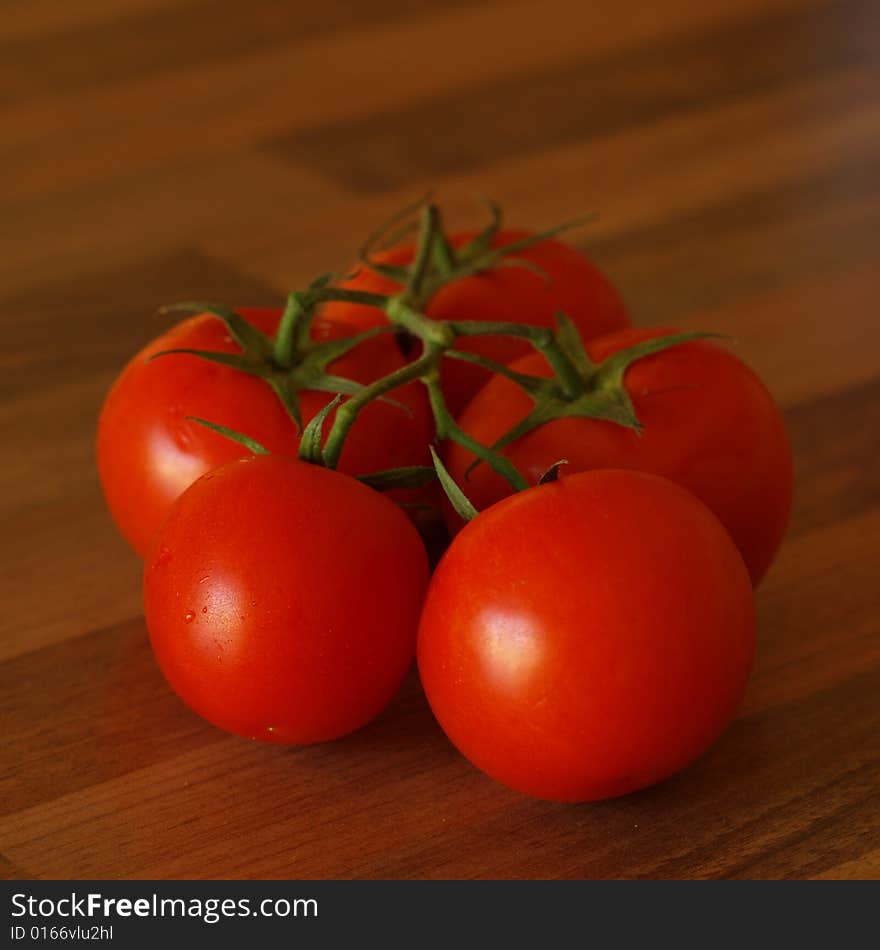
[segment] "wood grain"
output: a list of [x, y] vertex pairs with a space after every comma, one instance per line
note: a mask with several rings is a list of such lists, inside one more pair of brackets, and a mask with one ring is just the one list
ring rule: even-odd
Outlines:
[[[876, 312], [880, 281], [880, 10], [870, 0], [743, 0], [737, 4], [604, 2], [328, 2], [317, 5], [223, 0], [9, 1], [0, 20], [0, 252], [0, 417], [6, 441], [1, 473], [0, 644], [0, 877], [29, 877], [580, 877], [877, 878], [880, 868], [880, 327]], [[429, 187], [437, 187], [456, 222], [476, 222], [475, 191], [505, 202], [512, 220], [542, 226], [595, 208], [599, 221], [573, 238], [618, 282], [639, 323], [721, 330], [736, 337], [738, 352], [765, 378], [784, 408], [796, 457], [798, 487], [788, 540], [758, 594], [760, 653], [740, 716], [716, 747], [683, 774], [653, 790], [599, 805], [571, 807], [528, 800], [485, 779], [455, 752], [431, 717], [414, 674], [379, 720], [344, 741], [301, 750], [264, 747], [223, 735], [188, 712], [166, 686], [152, 658], [140, 612], [139, 567], [105, 514], [92, 459], [95, 421], [103, 395], [122, 363], [162, 325], [152, 313], [162, 303], [191, 296], [266, 304], [319, 271], [343, 267], [375, 221]]]

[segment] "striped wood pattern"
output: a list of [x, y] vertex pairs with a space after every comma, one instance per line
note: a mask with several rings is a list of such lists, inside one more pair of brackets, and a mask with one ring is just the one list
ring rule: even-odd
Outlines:
[[[0, 704], [4, 736], [0, 778], [0, 874], [11, 877], [875, 877], [880, 875], [880, 325], [876, 311], [880, 280], [880, 7], [872, 0], [739, 0], [735, 3], [553, 0], [324, 0], [318, 5], [271, 0], [5, 0], [0, 26], [0, 316], [3, 331], [0, 598]], [[378, 722], [338, 744], [296, 750], [260, 746], [226, 736], [194, 718], [170, 693], [152, 661], [140, 615], [138, 563], [116, 535], [103, 509], [92, 460], [93, 429], [102, 396], [124, 359], [158, 330], [152, 311], [160, 303], [193, 296], [264, 304], [315, 273], [343, 265], [374, 221], [431, 186], [463, 224], [474, 223], [473, 191], [489, 193], [507, 205], [514, 221], [542, 226], [596, 208], [602, 217], [576, 239], [619, 283], [640, 323], [719, 329], [737, 336], [741, 354], [765, 377], [786, 411], [797, 457], [798, 491], [789, 539], [759, 594], [760, 646], [756, 671], [740, 717], [722, 741], [688, 772], [653, 790], [602, 805], [573, 807], [530, 801], [488, 781], [456, 754], [433, 722], [413, 677]]]

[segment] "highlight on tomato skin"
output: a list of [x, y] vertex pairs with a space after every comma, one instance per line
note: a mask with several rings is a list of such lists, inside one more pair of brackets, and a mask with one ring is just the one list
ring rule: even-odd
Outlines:
[[231, 462], [201, 477], [175, 501], [146, 558], [144, 574], [144, 607], [150, 638], [159, 667], [178, 696], [204, 719], [233, 734], [273, 743], [304, 744], [336, 739], [365, 725], [388, 706], [413, 664], [418, 621], [428, 577], [427, 555], [415, 527], [396, 504], [349, 476], [292, 459], [266, 455]]
[[[793, 458], [784, 420], [769, 390], [750, 368], [724, 345], [702, 340], [685, 343], [635, 361], [627, 370], [623, 381], [643, 428], [640, 433], [606, 420], [577, 417], [554, 419], [502, 450], [532, 485], [560, 458], [567, 461], [559, 477], [599, 468], [630, 468], [664, 476], [691, 490], [716, 514], [734, 539], [757, 586], [774, 560], [786, 531], [792, 502], [794, 478]], [[533, 405], [531, 398], [512, 381], [496, 375], [473, 399], [458, 419], [464, 431], [489, 446], [527, 415]], [[442, 454], [448, 470], [479, 510], [510, 494], [509, 485], [485, 464], [470, 468], [475, 457], [460, 445], [449, 443]], [[630, 328], [597, 338], [586, 345], [590, 357], [595, 363], [639, 341], [672, 334], [673, 330]], [[536, 353], [513, 363], [512, 368], [538, 377], [551, 374], [546, 361]], [[447, 520], [452, 532], [462, 527], [459, 519], [448, 509]]]
[[[553, 328], [557, 311], [565, 311], [585, 340], [630, 325], [627, 309], [613, 282], [585, 255], [563, 240], [547, 239], [513, 255], [538, 270], [520, 266], [504, 266], [447, 284], [427, 304], [424, 314], [437, 321], [477, 320], [521, 323]], [[451, 410], [456, 416], [489, 378], [488, 371], [469, 363], [448, 358], [440, 368], [445, 397]], [[459, 340], [456, 348], [472, 352], [505, 364], [532, 351], [527, 342], [511, 337], [489, 336]], [[329, 318], [343, 320], [365, 329], [387, 322], [382, 310], [358, 304], [334, 303], [326, 305], [322, 312]], [[339, 284], [345, 288], [388, 294], [400, 291], [400, 285], [363, 265], [352, 278]], [[405, 265], [413, 262], [413, 244], [402, 244], [375, 254], [372, 259], [381, 264]], [[533, 234], [529, 230], [507, 229], [497, 233], [491, 247], [503, 247]], [[476, 231], [461, 231], [448, 236], [452, 247], [460, 248], [476, 237]]]
[[[278, 397], [261, 378], [184, 353], [151, 358], [168, 349], [187, 348], [235, 354], [239, 349], [221, 322], [207, 313], [181, 321], [155, 339], [132, 358], [115, 381], [102, 406], [97, 435], [97, 462], [105, 499], [118, 529], [141, 558], [173, 501], [198, 477], [228, 461], [250, 454], [242, 446], [187, 417], [202, 418], [248, 435], [275, 454], [295, 456], [300, 442], [296, 427]], [[407, 408], [380, 401], [367, 407], [353, 428], [340, 461], [340, 471], [358, 475], [395, 467], [428, 463], [427, 445], [434, 435], [433, 420], [423, 388], [416, 381], [393, 392], [393, 399]], [[330, 366], [336, 374], [365, 383], [398, 369], [405, 361], [390, 335], [382, 335], [363, 343]], [[239, 314], [267, 335], [275, 332], [282, 313], [280, 308], [239, 308]], [[354, 335], [359, 330], [344, 322], [318, 318], [313, 325], [313, 338], [323, 341]], [[299, 395], [304, 425], [333, 398], [332, 393], [302, 391]]]
[[556, 801], [583, 802], [618, 796], [655, 784], [685, 768], [713, 744], [731, 721], [745, 690], [755, 651], [755, 617], [751, 583], [742, 558], [716, 517], [690, 493], [662, 477], [632, 471], [604, 470], [577, 474], [506, 498], [476, 517], [455, 538], [434, 573], [423, 608], [418, 641], [419, 672], [429, 704], [448, 737], [471, 763], [498, 781], [528, 795]]

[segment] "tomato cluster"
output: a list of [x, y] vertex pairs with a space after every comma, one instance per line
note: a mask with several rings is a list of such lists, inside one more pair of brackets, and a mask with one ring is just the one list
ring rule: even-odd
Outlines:
[[[192, 349], [234, 354], [238, 347], [222, 323], [210, 314], [200, 314], [178, 324], [145, 347], [127, 365], [107, 396], [99, 421], [97, 447], [98, 465], [107, 504], [124, 537], [144, 557], [150, 542], [175, 499], [200, 476], [243, 455], [242, 446], [194, 421], [200, 417], [248, 434], [274, 453], [296, 457], [299, 441], [297, 427], [272, 390], [259, 379], [227, 366], [171, 350]], [[425, 393], [416, 382], [393, 393], [403, 410], [388, 402], [375, 401], [364, 411], [346, 444], [338, 469], [352, 475], [426, 461], [434, 427]], [[374, 336], [332, 364], [333, 373], [362, 383], [401, 367], [404, 359], [392, 336]], [[239, 312], [250, 324], [267, 333], [275, 333], [283, 310], [279, 308], [242, 308]], [[315, 340], [332, 340], [352, 335], [357, 329], [343, 321], [320, 317], [311, 328]], [[308, 423], [333, 397], [325, 392], [303, 390], [299, 395], [303, 423]]]
[[[559, 239], [497, 228], [445, 237], [426, 216], [418, 242], [382, 251], [341, 284], [323, 278], [279, 309], [210, 310], [183, 321], [145, 348], [125, 368], [106, 399], [98, 429], [98, 465], [108, 505], [123, 535], [144, 559], [144, 606], [156, 659], [172, 688], [196, 713], [229, 732], [270, 743], [310, 743], [334, 739], [361, 727], [386, 707], [416, 659], [427, 701], [449, 738], [474, 765], [516, 790], [551, 800], [586, 801], [621, 795], [664, 779], [704, 752], [731, 720], [747, 684], [756, 640], [752, 589], [770, 565], [785, 531], [792, 490], [791, 454], [781, 417], [766, 388], [742, 362], [716, 341], [632, 328], [615, 287], [589, 260]], [[442, 508], [451, 540], [432, 574], [426, 549], [424, 510]]]

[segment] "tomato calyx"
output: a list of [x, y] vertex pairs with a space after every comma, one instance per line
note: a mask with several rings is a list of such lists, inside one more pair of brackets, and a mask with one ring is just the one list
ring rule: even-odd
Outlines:
[[[448, 406], [440, 382], [439, 366], [444, 357], [471, 360], [496, 372], [510, 375], [503, 365], [454, 349], [459, 336], [508, 335], [527, 341], [547, 358], [567, 395], [577, 390], [578, 381], [570, 360], [565, 357], [565, 341], [548, 328], [512, 323], [495, 323], [474, 321], [446, 322], [432, 320], [422, 312], [428, 300], [447, 283], [499, 266], [533, 266], [516, 258], [516, 254], [581, 222], [568, 223], [497, 248], [491, 246], [502, 224], [499, 206], [490, 203], [490, 223], [463, 247], [455, 249], [444, 233], [438, 206], [423, 201], [419, 205], [419, 233], [413, 264], [393, 271], [369, 259], [370, 250], [385, 233], [381, 228], [362, 252], [363, 259], [403, 285], [399, 293], [387, 295], [333, 286], [333, 274], [321, 275], [304, 290], [291, 292], [274, 338], [264, 334], [232, 309], [221, 304], [183, 303], [164, 308], [162, 312], [205, 312], [222, 321], [242, 352], [233, 354], [182, 348], [157, 354], [186, 353], [260, 377], [273, 389], [301, 434], [299, 453], [303, 460], [336, 469], [348, 434], [362, 409], [374, 400], [393, 401], [388, 395], [395, 389], [418, 379], [425, 385], [435, 421], [437, 438], [457, 441], [493, 468], [518, 492], [529, 485], [509, 459], [476, 441], [460, 428]], [[404, 334], [421, 347], [416, 358], [384, 377], [366, 385], [329, 372], [332, 363], [374, 335], [386, 332]], [[339, 340], [314, 341], [310, 329], [319, 306], [330, 301], [362, 304], [383, 310], [389, 323]], [[298, 395], [303, 390], [318, 390], [338, 397], [304, 428]], [[516, 374], [521, 385], [541, 386], [545, 381]], [[383, 481], [421, 477], [410, 472], [393, 476], [383, 472]], [[333, 409], [336, 413], [322, 446], [323, 425]], [[397, 225], [404, 216], [412, 217], [415, 206], [393, 220]]]
[[[535, 266], [516, 255], [586, 220], [571, 222], [494, 248], [502, 219], [499, 207], [489, 202], [490, 222], [468, 242], [456, 248], [446, 235], [438, 206], [423, 199], [374, 233], [360, 252], [363, 263], [401, 286], [398, 292], [386, 294], [336, 286], [332, 274], [323, 274], [304, 289], [290, 293], [274, 337], [260, 331], [232, 309], [218, 304], [184, 303], [165, 308], [165, 312], [207, 312], [222, 321], [242, 352], [222, 353], [197, 350], [164, 351], [185, 352], [262, 378], [277, 394], [300, 434], [299, 458], [332, 469], [337, 469], [347, 437], [362, 410], [374, 400], [393, 402], [391, 392], [418, 380], [426, 389], [436, 428], [436, 439], [454, 441], [475, 456], [470, 469], [485, 462], [517, 492], [531, 485], [502, 450], [541, 425], [563, 418], [580, 417], [604, 420], [641, 432], [642, 426], [624, 382], [626, 371], [635, 361], [689, 341], [719, 336], [705, 333], [678, 334], [641, 341], [596, 363], [589, 356], [574, 322], [561, 311], [554, 328], [523, 323], [468, 320], [433, 321], [424, 311], [431, 298], [447, 284], [502, 266]], [[509, 379], [529, 394], [534, 407], [492, 445], [484, 445], [461, 428], [447, 404], [439, 373], [444, 359], [465, 361]], [[332, 364], [374, 335], [393, 332], [413, 342], [414, 357], [385, 376], [365, 384], [332, 373]], [[334, 302], [365, 305], [383, 311], [388, 323], [348, 337], [323, 341], [313, 339], [313, 322], [319, 306]], [[481, 336], [507, 336], [527, 343], [544, 357], [552, 374], [532, 376], [458, 346], [458, 341]], [[364, 475], [375, 486], [410, 487], [436, 475], [457, 512], [470, 519], [477, 511], [435, 457], [434, 468], [418, 466]], [[393, 241], [412, 228], [417, 210], [418, 232], [412, 262], [406, 266], [388, 264], [372, 256], [394, 228]], [[307, 389], [335, 396], [304, 427], [298, 394]], [[222, 433], [253, 450], [253, 441], [227, 430]], [[544, 476], [551, 480], [558, 476], [558, 464]]]
[[[488, 199], [482, 200], [490, 215], [487, 225], [465, 244], [456, 248], [444, 229], [440, 210], [428, 195], [396, 214], [372, 234], [358, 252], [363, 266], [405, 287], [405, 300], [417, 311], [423, 311], [433, 296], [447, 284], [498, 268], [519, 267], [529, 270], [546, 280], [549, 276], [532, 261], [518, 256], [521, 252], [595, 220], [596, 215], [589, 215], [571, 220], [500, 246], [492, 246], [502, 229], [504, 212], [497, 203]], [[419, 234], [419, 244], [413, 262], [408, 265], [391, 264], [376, 258], [375, 253], [396, 244], [408, 234], [417, 230]]]
[[[632, 400], [624, 382], [627, 369], [638, 360], [689, 342], [706, 339], [727, 339], [723, 334], [700, 332], [681, 333], [644, 340], [613, 354], [598, 364], [591, 362], [581, 341], [563, 314], [558, 314], [560, 346], [570, 365], [564, 376], [559, 373], [549, 378], [534, 378], [509, 370], [503, 374], [521, 386], [535, 402], [532, 410], [490, 447], [493, 452], [498, 452], [539, 427], [559, 419], [578, 417], [604, 420], [631, 429], [640, 435], [644, 428], [637, 416]], [[482, 460], [477, 457], [467, 470], [468, 475]]]
[[241, 445], [246, 448], [255, 455], [266, 455], [270, 454], [268, 449], [259, 442], [243, 433], [225, 426], [194, 416], [186, 416], [186, 420], [194, 422], [219, 434]]
[[[439, 366], [444, 358], [462, 359], [511, 378], [536, 393], [548, 384], [545, 379], [516, 373], [499, 363], [455, 347], [458, 338], [495, 335], [516, 337], [529, 343], [548, 360], [567, 398], [581, 392], [582, 386], [577, 370], [579, 356], [566, 356], [578, 331], [562, 317], [558, 334], [549, 328], [517, 323], [474, 321], [434, 321], [422, 313], [426, 302], [444, 283], [488, 269], [513, 255], [574, 225], [566, 224], [497, 249], [490, 246], [501, 224], [500, 210], [494, 204], [491, 223], [463, 248], [456, 251], [444, 234], [439, 209], [432, 202], [420, 206], [419, 231], [413, 263], [408, 267], [379, 270], [404, 285], [400, 292], [389, 296], [361, 294], [359, 300], [382, 308], [391, 325], [417, 339], [422, 344], [419, 357], [395, 373], [366, 387], [339, 407], [323, 449], [322, 460], [329, 467], [336, 467], [347, 434], [363, 406], [398, 386], [417, 379], [426, 386], [439, 440], [450, 439], [465, 447], [504, 478], [516, 492], [529, 487], [526, 479], [506, 457], [469, 436], [450, 413], [440, 381]], [[350, 291], [325, 285], [321, 292], [325, 300], [351, 300]], [[362, 255], [372, 267], [368, 246]]]
[[299, 433], [304, 429], [299, 394], [303, 390], [353, 395], [364, 388], [363, 384], [331, 372], [331, 365], [371, 337], [390, 332], [392, 328], [376, 327], [351, 336], [316, 342], [311, 336], [311, 325], [317, 306], [321, 302], [320, 291], [332, 280], [332, 275], [324, 275], [313, 282], [307, 290], [288, 294], [287, 303], [274, 338], [264, 333], [231, 308], [222, 304], [207, 302], [183, 302], [162, 307], [158, 313], [206, 313], [221, 321], [242, 352], [232, 353], [186, 348], [164, 350], [153, 355], [151, 359], [177, 354], [192, 355], [263, 379], [277, 395]]
[[[383, 470], [356, 476], [357, 480], [379, 491], [420, 488], [432, 482], [436, 476], [434, 467], [415, 465]], [[338, 396], [314, 416], [303, 432], [298, 454], [299, 460], [315, 464], [322, 464], [314, 457], [320, 450], [323, 424], [327, 416], [339, 403], [342, 397]], [[267, 448], [252, 437], [231, 428], [194, 416], [186, 416], [188, 420], [205, 427], [231, 440], [247, 449], [255, 455], [266, 455], [271, 454]]]

